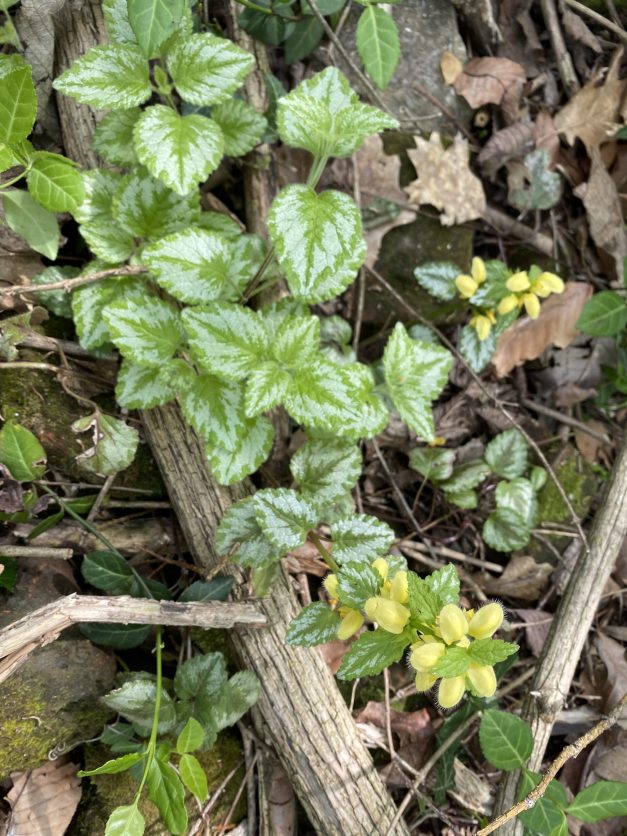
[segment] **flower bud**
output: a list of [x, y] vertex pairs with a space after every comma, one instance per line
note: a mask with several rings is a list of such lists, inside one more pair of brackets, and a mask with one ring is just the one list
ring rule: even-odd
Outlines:
[[549, 288], [550, 292], [558, 294], [562, 293], [564, 290], [564, 283], [562, 279], [554, 273], [548, 272], [542, 272], [536, 281], [542, 282], [545, 286]]
[[531, 319], [536, 319], [540, 312], [540, 303], [537, 296], [533, 293], [526, 293], [523, 297], [523, 301], [526, 312]]
[[432, 642], [419, 645], [413, 650], [410, 656], [410, 663], [413, 668], [418, 671], [428, 671], [433, 668], [444, 654], [446, 650], [445, 644], [439, 642]]
[[401, 604], [395, 601], [376, 596], [367, 600], [364, 607], [365, 612], [371, 620], [377, 623], [380, 627], [389, 632], [397, 635], [402, 633], [410, 617], [410, 611]]
[[408, 586], [408, 576], [406, 571], [402, 570], [397, 572], [391, 583], [390, 592], [390, 596], [391, 600], [396, 601], [402, 604], [407, 602], [409, 597]]
[[343, 618], [337, 630], [337, 637], [341, 640], [345, 640], [353, 636], [360, 628], [365, 620], [361, 613], [357, 610], [349, 609], [347, 613]]
[[437, 680], [437, 677], [433, 675], [426, 672], [419, 672], [416, 674], [415, 683], [416, 691], [421, 692], [428, 691], [434, 685]]
[[325, 577], [323, 584], [330, 598], [334, 600], [338, 600], [338, 579], [336, 574], [332, 573]]
[[471, 662], [466, 674], [477, 694], [483, 697], [490, 697], [494, 695], [497, 683], [495, 674], [492, 666], [481, 666]]
[[455, 280], [455, 284], [462, 298], [468, 298], [472, 297], [478, 288], [478, 284], [472, 277], [465, 274], [460, 274]]
[[447, 604], [442, 609], [439, 615], [439, 630], [442, 637], [447, 644], [451, 644], [460, 640], [468, 631], [468, 623], [464, 613], [461, 608], [453, 604]]
[[496, 602], [492, 602], [482, 607], [475, 613], [468, 626], [468, 632], [474, 639], [482, 639], [491, 637], [501, 625], [504, 618], [504, 614], [502, 606]]
[[515, 309], [518, 305], [518, 297], [514, 294], [510, 294], [501, 300], [498, 305], [497, 310], [500, 315], [505, 315], [509, 313]]
[[478, 257], [473, 257], [471, 265], [471, 273], [472, 277], [477, 284], [481, 284], [485, 281], [486, 277], [486, 269], [484, 261]]
[[388, 562], [383, 558], [377, 558], [372, 562], [371, 566], [380, 574], [384, 581], [387, 579], [389, 568]]
[[530, 281], [527, 273], [523, 271], [519, 271], [512, 275], [506, 282], [507, 289], [512, 292], [521, 292], [529, 289], [530, 285]]
[[459, 703], [463, 696], [465, 691], [465, 676], [456, 676], [458, 677], [443, 678], [440, 683], [438, 691], [438, 701], [443, 708], [452, 708]]

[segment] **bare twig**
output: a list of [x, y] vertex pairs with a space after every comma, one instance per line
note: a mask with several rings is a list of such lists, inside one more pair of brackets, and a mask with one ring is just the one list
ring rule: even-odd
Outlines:
[[[452, 549], [446, 546], [440, 546], [435, 544], [431, 544], [431, 549], [440, 557], [474, 565], [484, 570], [488, 570], [498, 574], [503, 573], [503, 566], [492, 562], [473, 557]], [[395, 545], [402, 551], [413, 557], [415, 552], [422, 553], [430, 551], [424, 544], [407, 539], [397, 542]]]
[[566, 4], [578, 12], [588, 16], [600, 25], [617, 35], [623, 42], [627, 43], [627, 33], [623, 28], [599, 13], [593, 9], [588, 7], [577, 0], [563, 0]]
[[242, 766], [243, 761], [239, 761], [225, 777], [217, 788], [207, 801], [201, 811], [199, 816], [190, 828], [188, 832], [188, 836], [195, 836], [206, 823], [206, 818], [213, 807], [214, 807], [225, 788]]
[[384, 680], [384, 695], [386, 719], [386, 732], [390, 757], [394, 760], [395, 754], [395, 749], [393, 739], [391, 724], [390, 690], [390, 682], [389, 669], [385, 668], [383, 672]]
[[73, 548], [61, 548], [51, 547], [45, 548], [33, 546], [0, 545], [0, 557], [29, 558], [56, 559], [68, 560], [72, 558], [74, 554]]
[[560, 769], [568, 760], [576, 758], [580, 752], [614, 725], [619, 720], [623, 709], [627, 704], [627, 694], [625, 694], [608, 715], [573, 743], [565, 747], [555, 760], [551, 763], [538, 784], [526, 797], [485, 827], [478, 831], [477, 836], [487, 836], [523, 812], [533, 808], [538, 800], [544, 796], [549, 784], [553, 780]]
[[81, 286], [94, 283], [107, 278], [117, 276], [129, 276], [142, 274], [147, 272], [147, 268], [141, 265], [130, 265], [111, 268], [71, 278], [45, 284], [18, 285], [0, 290], [0, 298], [39, 292], [59, 290], [69, 292]]
[[483, 220], [502, 235], [511, 235], [545, 255], [549, 257], [554, 257], [554, 241], [550, 236], [536, 231], [499, 210], [488, 205], [483, 214]]
[[540, 0], [543, 17], [549, 33], [561, 80], [570, 98], [581, 88], [575, 71], [571, 57], [566, 47], [560, 25], [556, 7], [555, 0]]
[[572, 427], [594, 438], [602, 443], [607, 444], [612, 441], [609, 437], [591, 428], [582, 422], [576, 419], [538, 403], [528, 399], [522, 399], [522, 405], [542, 415], [544, 415], [564, 424]]

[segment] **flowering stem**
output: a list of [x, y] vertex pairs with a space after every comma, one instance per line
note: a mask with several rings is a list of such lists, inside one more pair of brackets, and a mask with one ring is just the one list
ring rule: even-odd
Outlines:
[[324, 561], [333, 572], [338, 573], [339, 571], [339, 566], [333, 558], [330, 552], [322, 543], [320, 538], [315, 532], [311, 531], [309, 534], [309, 539], [315, 546]]

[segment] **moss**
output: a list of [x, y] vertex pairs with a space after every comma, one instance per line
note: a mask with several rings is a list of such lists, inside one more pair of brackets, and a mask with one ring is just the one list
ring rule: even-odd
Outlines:
[[[566, 446], [560, 453], [553, 464], [553, 468], [558, 479], [579, 517], [584, 518], [591, 509], [599, 486], [599, 481], [591, 464], [584, 459], [574, 447]], [[571, 522], [571, 514], [552, 480], [548, 479], [538, 496], [540, 522]]]

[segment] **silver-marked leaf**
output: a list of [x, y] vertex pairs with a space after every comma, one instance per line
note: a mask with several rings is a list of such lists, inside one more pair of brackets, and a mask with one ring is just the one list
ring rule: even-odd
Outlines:
[[146, 57], [152, 58], [162, 45], [177, 28], [185, 10], [186, 6], [185, 0], [127, 0], [128, 19], [137, 41]]
[[524, 161], [529, 187], [511, 190], [508, 196], [509, 203], [522, 211], [527, 211], [531, 209], [540, 210], [546, 210], [552, 208], [559, 200], [561, 196], [562, 184], [561, 177], [559, 173], [550, 169], [550, 157], [548, 151], [544, 148], [538, 148], [525, 156]]
[[181, 116], [173, 108], [162, 105], [153, 105], [142, 113], [134, 129], [134, 145], [139, 161], [145, 165], [153, 176], [157, 178], [178, 194], [185, 195], [197, 187], [199, 182], [204, 182], [210, 173], [216, 169], [222, 159], [224, 144], [222, 133], [215, 121], [199, 114]]
[[316, 527], [318, 520], [318, 513], [315, 507], [306, 500], [298, 496], [294, 490], [279, 488], [277, 489], [265, 489], [257, 492], [254, 497], [254, 504], [257, 522], [268, 539], [282, 552], [299, 547], [305, 542], [308, 532]]
[[50, 259], [55, 261], [58, 251], [60, 233], [55, 215], [43, 207], [25, 190], [11, 189], [0, 191], [6, 222], [13, 231], [24, 239], [31, 248]]
[[378, 595], [383, 581], [381, 574], [374, 568], [362, 560], [348, 561], [343, 563], [337, 576], [338, 598], [342, 604], [356, 610], [361, 610], [368, 599]]
[[443, 301], [449, 301], [453, 299], [458, 295], [458, 291], [455, 285], [455, 280], [462, 272], [455, 264], [448, 262], [429, 262], [416, 267], [414, 271], [414, 275], [420, 285], [434, 297]]
[[267, 354], [269, 338], [263, 321], [257, 313], [248, 308], [229, 303], [222, 303], [202, 308], [186, 308], [181, 316], [188, 335], [190, 346], [202, 367], [212, 373], [228, 379], [241, 380], [249, 374]]
[[274, 429], [272, 423], [262, 416], [247, 420], [243, 433], [233, 450], [211, 445], [207, 445], [207, 455], [210, 466], [215, 477], [222, 485], [230, 485], [235, 484], [256, 471], [267, 458], [270, 452], [274, 438]]
[[137, 364], [152, 367], [159, 367], [173, 356], [183, 339], [183, 331], [178, 313], [166, 302], [155, 297], [149, 297], [142, 301], [133, 298], [115, 301], [106, 306], [103, 313], [112, 341], [124, 357]]
[[291, 458], [290, 469], [295, 480], [298, 484], [301, 495], [317, 506], [324, 507], [339, 501], [354, 487], [361, 474], [362, 464], [362, 455], [357, 445], [344, 441], [333, 439], [318, 439], [314, 438], [307, 441]]
[[213, 211], [203, 211], [200, 215], [197, 222], [198, 227], [208, 231], [216, 233], [231, 240], [238, 239], [243, 234], [243, 226], [227, 214]]
[[322, 302], [342, 293], [354, 279], [365, 258], [366, 250], [360, 215], [355, 203], [348, 195], [335, 191], [328, 191], [318, 194], [308, 185], [290, 185], [279, 193], [272, 203], [267, 222], [270, 237], [276, 249], [279, 264], [285, 275], [292, 294], [297, 298], [310, 303]]
[[128, 4], [127, 0], [103, 0], [102, 4], [105, 21], [108, 34], [111, 41], [116, 43], [137, 45], [137, 41], [128, 18]]
[[455, 457], [455, 450], [432, 447], [420, 447], [412, 449], [409, 456], [410, 467], [424, 476], [425, 478], [436, 482], [447, 479], [452, 476]]
[[122, 228], [132, 235], [144, 238], [155, 239], [193, 225], [199, 216], [199, 194], [197, 190], [185, 196], [179, 195], [167, 188], [161, 181], [151, 177], [145, 169], [141, 168], [122, 178], [111, 205], [113, 217]]
[[377, 557], [384, 555], [395, 540], [395, 535], [392, 529], [385, 523], [372, 516], [362, 514], [358, 514], [336, 522], [331, 527], [331, 535], [333, 543], [333, 555], [338, 563], [353, 562], [359, 561], [369, 564]]
[[246, 382], [245, 405], [245, 412], [248, 417], [253, 417], [269, 410], [280, 404], [285, 400], [291, 384], [292, 378], [291, 374], [274, 361], [267, 361], [259, 364], [252, 372]]
[[112, 277], [112, 278], [79, 287], [72, 294], [71, 300], [72, 312], [77, 333], [82, 346], [91, 350], [98, 348], [111, 341], [110, 335], [107, 324], [103, 316], [103, 310], [111, 302], [130, 297], [139, 296], [140, 300], [144, 298], [146, 293], [145, 286], [141, 278], [134, 278]]
[[398, 29], [391, 15], [379, 6], [375, 5], [367, 5], [360, 16], [356, 31], [356, 39], [357, 49], [368, 74], [379, 88], [383, 90], [387, 87], [397, 67], [400, 55], [400, 43]]
[[155, 368], [134, 364], [124, 359], [119, 370], [115, 390], [117, 402], [122, 406], [129, 409], [149, 409], [168, 402], [176, 396], [176, 387], [167, 384], [164, 380], [159, 367]]
[[383, 669], [400, 660], [410, 640], [405, 634], [395, 635], [381, 629], [363, 633], [346, 654], [337, 673], [338, 678], [342, 680], [349, 680], [365, 676], [375, 676], [381, 673]]
[[289, 146], [307, 149], [316, 157], [334, 156], [339, 157], [349, 156], [359, 148], [366, 136], [390, 128], [398, 127], [398, 121], [377, 108], [361, 103], [345, 77], [335, 67], [330, 67], [302, 82], [290, 93], [278, 101], [278, 128], [281, 139]]
[[77, 433], [91, 431], [93, 438], [93, 446], [75, 458], [85, 467], [98, 475], [107, 476], [113, 475], [127, 468], [133, 461], [139, 440], [139, 435], [136, 429], [128, 426], [124, 422], [101, 413], [97, 410], [92, 415], [74, 422], [71, 429]]
[[92, 141], [94, 149], [102, 158], [111, 163], [127, 168], [137, 164], [137, 157], [133, 142], [133, 131], [141, 112], [137, 107], [126, 110], [113, 111], [105, 115], [96, 127]]
[[467, 324], [461, 331], [458, 346], [459, 351], [465, 358], [472, 370], [478, 373], [484, 370], [489, 363], [496, 350], [497, 344], [497, 336], [493, 327], [486, 339], [480, 340], [475, 328]]
[[0, 54], [0, 142], [9, 145], [14, 145], [25, 139], [32, 132], [37, 112], [37, 103], [31, 68], [19, 54]]
[[304, 316], [294, 316], [285, 317], [273, 335], [270, 347], [272, 355], [282, 367], [293, 369], [301, 368], [310, 361], [318, 349], [320, 340], [320, 321], [318, 317], [312, 315]]
[[527, 468], [528, 460], [528, 447], [525, 438], [518, 429], [513, 428], [497, 434], [485, 448], [484, 459], [494, 473], [506, 479], [512, 479], [522, 476]]
[[220, 555], [232, 554], [234, 549], [237, 547], [233, 560], [239, 565], [260, 568], [274, 563], [281, 557], [281, 553], [270, 541], [265, 535], [256, 518], [256, 508], [253, 495], [237, 502], [230, 507], [221, 520], [216, 535], [216, 549]]
[[243, 156], [254, 148], [261, 140], [267, 128], [267, 121], [264, 115], [260, 113], [247, 103], [240, 99], [230, 99], [212, 109], [211, 116], [220, 128], [224, 138], [224, 154], [231, 157]]
[[385, 377], [390, 396], [398, 413], [409, 428], [426, 441], [432, 441], [435, 437], [435, 432], [431, 404], [441, 393], [448, 380], [448, 375], [454, 359], [448, 350], [433, 344], [411, 339], [402, 323], [397, 323], [385, 349], [383, 361]]
[[113, 198], [123, 179], [120, 174], [104, 169], [93, 169], [82, 174], [84, 193], [84, 199], [74, 211], [74, 217], [80, 225], [80, 232], [94, 254], [108, 263], [113, 264], [125, 261], [133, 251], [134, 245], [133, 235], [114, 219], [112, 212]]
[[202, 33], [177, 40], [167, 57], [167, 65], [176, 89], [183, 99], [195, 105], [210, 105], [217, 104], [227, 99], [242, 83], [254, 65], [254, 57], [230, 41], [209, 33]]
[[337, 612], [324, 603], [319, 601], [306, 605], [292, 621], [285, 637], [286, 643], [297, 646], [305, 646], [309, 647], [328, 642], [336, 638], [338, 628], [340, 624], [340, 618]]
[[53, 212], [73, 212], [84, 199], [84, 189], [81, 174], [72, 163], [62, 156], [47, 152], [39, 151], [34, 155], [31, 166], [27, 174], [27, 181], [29, 190], [32, 196], [45, 208]]
[[198, 376], [190, 387], [180, 395], [180, 402], [183, 413], [190, 424], [201, 437], [217, 447], [232, 451], [237, 450], [249, 425], [243, 414], [243, 393], [241, 385], [232, 381], [226, 381], [208, 374]]
[[520, 477], [507, 481], [502, 481], [497, 485], [495, 495], [497, 508], [510, 508], [520, 514], [529, 528], [536, 524], [538, 516], [538, 504], [536, 492], [530, 480]]
[[131, 45], [108, 44], [94, 47], [72, 63], [71, 67], [53, 81], [53, 85], [56, 90], [81, 102], [99, 109], [126, 109], [142, 104], [151, 96], [151, 88], [148, 63], [139, 48]]
[[448, 478], [441, 482], [439, 486], [448, 494], [459, 494], [470, 490], [476, 487], [483, 482], [490, 473], [490, 468], [483, 460], [468, 462], [454, 469], [453, 474]]
[[496, 507], [498, 508], [487, 517], [482, 530], [482, 536], [487, 545], [500, 552], [507, 552], [524, 548], [530, 540], [530, 528], [527, 524], [523, 515], [509, 507]]
[[[68, 318], [72, 318], [71, 293], [64, 290], [53, 290], [51, 291], [46, 291], [36, 294], [37, 300], [56, 315]], [[60, 267], [56, 266], [52, 266], [47, 268], [41, 273], [31, 278], [31, 284], [46, 284], [56, 282], [75, 277], [81, 272], [78, 268], [64, 266]]]
[[226, 301], [237, 301], [241, 296], [243, 291], [259, 270], [266, 252], [266, 243], [261, 236], [252, 234], [241, 234], [229, 241], [230, 253], [228, 261], [228, 272], [224, 289], [221, 297]]

